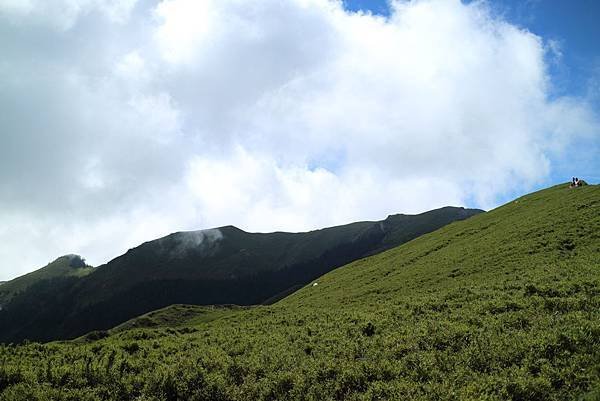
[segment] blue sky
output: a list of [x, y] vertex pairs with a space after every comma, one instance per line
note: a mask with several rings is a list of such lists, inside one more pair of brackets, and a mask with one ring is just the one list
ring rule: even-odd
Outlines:
[[[548, 64], [552, 85], [551, 96], [574, 96], [586, 98], [594, 104], [596, 110], [600, 110], [600, 1], [596, 0], [493, 0], [488, 2], [494, 13], [502, 16], [509, 22], [557, 44], [560, 58], [551, 60]], [[541, 188], [553, 183], [567, 181], [571, 175], [578, 175], [594, 183], [600, 183], [600, 132], [596, 139], [584, 145], [591, 146], [595, 151], [582, 156], [577, 150], [572, 150], [572, 158], [568, 154], [563, 158], [551, 160], [553, 166], [551, 176], [537, 187]], [[346, 8], [353, 11], [367, 11], [381, 15], [390, 15], [389, 2], [385, 0], [343, 0]], [[503, 197], [503, 201], [510, 199], [519, 193], [510, 193]]]

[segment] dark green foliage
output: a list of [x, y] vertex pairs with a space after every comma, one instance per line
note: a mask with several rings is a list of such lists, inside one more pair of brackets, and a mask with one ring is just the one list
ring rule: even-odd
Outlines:
[[368, 337], [370, 337], [374, 335], [375, 333], [375, 329], [374, 325], [370, 322], [368, 322], [367, 325], [364, 326], [362, 330], [362, 334]]
[[[598, 400], [600, 382], [600, 187], [587, 186], [571, 190], [564, 185], [526, 196], [490, 212], [449, 226], [379, 255], [353, 262], [318, 279], [319, 286], [308, 286], [273, 305], [229, 310], [209, 318], [203, 312], [178, 320], [173, 316], [179, 309], [185, 316], [194, 313], [182, 307], [157, 312], [151, 325], [140, 328], [129, 326], [110, 332], [108, 337], [92, 342], [84, 341], [0, 347], [0, 400], [370, 400], [548, 400]], [[566, 253], [559, 248], [563, 238], [571, 238], [575, 248]]]
[[78, 255], [71, 255], [67, 258], [69, 258], [69, 267], [73, 268], [74, 269], [79, 269], [89, 267], [85, 262], [85, 259]]

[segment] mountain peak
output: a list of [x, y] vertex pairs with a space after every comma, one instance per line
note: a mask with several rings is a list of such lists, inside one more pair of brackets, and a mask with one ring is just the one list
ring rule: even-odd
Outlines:
[[69, 254], [59, 257], [45, 266], [35, 271], [6, 282], [2, 284], [2, 291], [0, 291], [0, 307], [11, 299], [17, 294], [24, 291], [33, 285], [44, 281], [68, 278], [77, 278], [82, 277], [92, 272], [94, 268], [86, 264], [85, 259], [79, 255], [73, 254]]
[[53, 265], [59, 263], [68, 263], [68, 266], [75, 269], [82, 268], [91, 267], [86, 264], [85, 258], [84, 258], [79, 255], [75, 254], [68, 254], [59, 257], [47, 266]]

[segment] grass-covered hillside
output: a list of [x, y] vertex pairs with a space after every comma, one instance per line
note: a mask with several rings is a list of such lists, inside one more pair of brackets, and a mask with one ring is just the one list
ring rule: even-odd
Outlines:
[[[275, 302], [329, 271], [363, 257], [389, 249], [457, 220], [462, 220], [483, 211], [458, 207], [446, 207], [415, 215], [393, 215], [382, 221], [366, 221], [301, 233], [249, 233], [232, 226], [192, 232], [180, 232], [145, 243], [101, 266], [85, 277], [77, 280], [66, 276], [49, 280], [39, 280], [14, 296], [0, 311], [0, 342], [19, 342], [26, 339], [42, 341], [72, 339], [93, 330], [106, 330], [139, 315], [174, 304], [214, 305], [225, 304], [251, 305]], [[46, 268], [30, 275], [39, 275], [46, 272]]]
[[106, 336], [132, 329], [147, 328], [177, 328], [195, 325], [218, 319], [231, 314], [250, 308], [236, 305], [218, 305], [204, 306], [176, 304], [139, 316], [119, 325], [108, 331], [97, 331], [82, 337], [80, 340], [84, 341], [96, 336]]
[[383, 253], [354, 262], [325, 275], [277, 304], [223, 313], [215, 319], [178, 318], [175, 310], [163, 311], [146, 327], [95, 333], [74, 342], [0, 347], [0, 399], [5, 400], [338, 400], [589, 400], [600, 398], [600, 186], [571, 189], [562, 185], [519, 198], [497, 209], [448, 226]]
[[44, 267], [33, 272], [7, 282], [0, 282], [0, 308], [11, 300], [16, 294], [25, 290], [35, 284], [41, 281], [70, 277], [82, 277], [92, 272], [93, 268], [85, 263], [84, 259], [77, 255], [66, 255], [58, 258]]

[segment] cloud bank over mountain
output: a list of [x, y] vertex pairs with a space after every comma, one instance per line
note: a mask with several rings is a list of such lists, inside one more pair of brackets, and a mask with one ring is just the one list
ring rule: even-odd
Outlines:
[[557, 61], [553, 44], [494, 15], [483, 1], [463, 5], [459, 0], [395, 1], [389, 18], [345, 11], [341, 2], [324, 0], [178, 0], [150, 1], [56, 0], [0, 1], [0, 132], [0, 280], [16, 276], [66, 253], [79, 253], [96, 265], [145, 240], [172, 232], [232, 224], [247, 230], [304, 230], [361, 219], [378, 219], [395, 212], [419, 212], [445, 205], [494, 206], [504, 193], [540, 184], [552, 172], [553, 164], [579, 143], [597, 143], [598, 117], [585, 99], [553, 96], [548, 63]]

